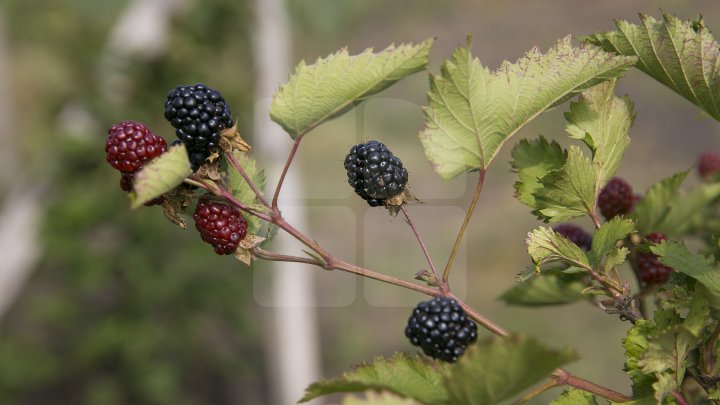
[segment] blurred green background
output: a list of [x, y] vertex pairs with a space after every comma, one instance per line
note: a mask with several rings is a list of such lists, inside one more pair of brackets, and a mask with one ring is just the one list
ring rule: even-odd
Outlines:
[[[165, 94], [177, 84], [203, 82], [222, 91], [248, 140], [252, 143], [255, 73], [256, 10], [251, 2], [226, 0], [178, 0], [159, 21], [168, 24], [166, 42], [151, 51], [122, 59], [113, 53], [112, 31], [132, 2], [125, 0], [6, 0], [0, 4], [0, 62], [5, 68], [6, 99], [0, 105], [11, 112], [1, 124], [0, 197], [6, 213], [13, 196], [28, 192], [41, 206], [32, 248], [37, 249], [28, 278], [0, 318], [0, 404], [271, 404], [274, 379], [267, 360], [273, 350], [268, 322], [273, 310], [263, 303], [269, 280], [260, 270], [254, 273], [230, 258], [217, 258], [192, 230], [184, 231], [168, 223], [157, 206], [130, 212], [127, 197], [119, 190], [117, 173], [105, 163], [103, 150], [107, 127], [125, 118], [141, 121], [170, 141], [174, 135], [162, 116]], [[429, 70], [433, 72], [470, 33], [474, 36], [473, 52], [492, 69], [505, 59], [515, 60], [534, 45], [547, 49], [561, 36], [613, 29], [612, 18], [636, 20], [637, 11], [658, 15], [661, 9], [689, 19], [702, 12], [709, 28], [720, 27], [720, 7], [716, 0], [579, 1], [458, 1], [303, 0], [287, 2], [294, 61], [311, 60], [347, 45], [352, 52], [436, 36]], [[341, 118], [319, 128], [304, 144], [295, 169], [301, 171], [311, 235], [347, 259], [409, 280], [425, 263], [405, 223], [362, 205], [346, 186], [341, 162], [349, 147], [363, 138], [385, 141], [409, 168], [413, 192], [427, 204], [410, 209], [437, 263], [444, 263], [472, 189], [473, 175], [444, 184], [433, 174], [417, 140], [427, 88], [427, 73], [416, 74]], [[630, 385], [622, 371], [623, 355], [620, 342], [628, 325], [586, 303], [542, 309], [511, 308], [496, 300], [513, 282], [514, 275], [530, 263], [523, 242], [527, 231], [538, 224], [528, 210], [513, 198], [508, 146], [491, 169], [452, 281], [456, 292], [478, 309], [511, 330], [533, 334], [552, 346], [573, 346], [583, 358], [568, 368], [581, 376], [626, 392]], [[317, 271], [316, 276], [317, 312], [323, 374], [328, 377], [370, 358], [399, 350], [414, 351], [402, 334], [410, 308], [424, 297], [351, 276]], [[620, 173], [640, 191], [661, 178], [691, 166], [702, 149], [720, 150], [720, 130], [716, 122], [700, 118], [696, 108], [635, 70], [619, 86], [635, 100], [638, 116]], [[569, 144], [563, 132], [565, 105], [541, 116], [516, 137], [544, 136]], [[558, 390], [536, 402], [546, 403]], [[1, 230], [12, 235], [25, 229]], [[290, 141], [276, 147], [289, 149]]]

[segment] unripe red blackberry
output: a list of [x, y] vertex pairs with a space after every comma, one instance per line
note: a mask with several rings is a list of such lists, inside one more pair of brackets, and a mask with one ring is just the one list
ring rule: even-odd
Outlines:
[[477, 340], [477, 326], [474, 321], [467, 316], [462, 308], [454, 299], [443, 297], [436, 297], [429, 301], [420, 302], [413, 311], [408, 321], [405, 334], [413, 345], [420, 346], [426, 355], [448, 362], [455, 362], [464, 352], [468, 345]]
[[216, 90], [202, 84], [193, 85], [179, 85], [168, 94], [165, 104], [164, 116], [176, 130], [176, 135], [186, 146], [191, 164], [195, 170], [205, 162], [206, 158], [218, 148], [221, 133], [224, 129], [231, 128], [234, 124], [229, 108], [221, 94]]
[[237, 209], [226, 204], [209, 200], [201, 197], [194, 212], [193, 217], [197, 229], [200, 233], [203, 240], [212, 245], [216, 253], [220, 255], [226, 255], [234, 253], [240, 242], [245, 238], [247, 230], [247, 221]]
[[[637, 274], [642, 283], [646, 285], [659, 284], [663, 284], [668, 280], [673, 268], [662, 264], [654, 253], [650, 252], [638, 252], [636, 257], [637, 269]], [[668, 239], [664, 234], [658, 232], [654, 232], [645, 236], [646, 239], [656, 244]]]
[[698, 162], [698, 171], [701, 177], [705, 179], [709, 179], [713, 177], [720, 172], [720, 156], [717, 152], [711, 151], [704, 151], [700, 156]]
[[635, 203], [632, 187], [624, 180], [618, 177], [614, 177], [607, 183], [598, 196], [598, 206], [603, 216], [608, 220], [618, 215], [625, 215], [631, 212], [634, 207]]
[[555, 232], [565, 237], [571, 241], [584, 250], [587, 251], [591, 250], [592, 236], [588, 233], [579, 227], [573, 224], [567, 223], [557, 225], [553, 228]]
[[345, 158], [344, 165], [347, 173], [348, 181], [358, 195], [367, 201], [370, 206], [380, 206], [385, 200], [396, 196], [404, 191], [408, 178], [408, 173], [400, 159], [393, 155], [385, 145], [375, 140], [353, 146]]
[[141, 168], [144, 164], [163, 153], [167, 150], [167, 143], [163, 138], [151, 132], [144, 124], [131, 121], [124, 121], [114, 125], [109, 129], [105, 147], [106, 155], [106, 160], [116, 169], [122, 172], [134, 173]]

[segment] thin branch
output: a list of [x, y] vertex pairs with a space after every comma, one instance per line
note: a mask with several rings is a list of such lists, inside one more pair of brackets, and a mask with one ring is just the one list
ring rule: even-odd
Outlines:
[[494, 334], [501, 337], [510, 337], [510, 332], [501, 326], [497, 324], [474, 309], [453, 294], [449, 294], [448, 297], [455, 299], [468, 315], [471, 318], [488, 330]]
[[257, 217], [265, 221], [273, 223], [273, 218], [268, 214], [259, 210], [249, 207], [235, 198], [230, 192], [218, 186], [217, 185], [218, 189], [215, 194], [224, 198], [230, 203], [235, 206], [239, 209], [249, 214]]
[[555, 379], [551, 379], [544, 384], [536, 388], [529, 392], [519, 399], [512, 404], [514, 405], [521, 405], [526, 403], [530, 400], [548, 390], [561, 385]]
[[678, 403], [678, 405], [688, 405], [688, 403], [686, 400], [679, 391], [675, 390], [677, 391], [673, 391], [673, 396], [676, 400]]
[[284, 180], [300, 144], [301, 141], [304, 135], [309, 129], [299, 134], [296, 138], [290, 153], [283, 168], [281, 175], [279, 179], [273, 196], [272, 203], [272, 208], [275, 215], [277, 215], [278, 205], [278, 199]]
[[632, 398], [605, 387], [575, 376], [563, 369], [557, 369], [553, 374], [552, 378], [556, 380], [559, 385], [566, 385], [600, 396], [614, 402], [619, 402], [619, 403], [632, 401]]
[[272, 252], [263, 249], [257, 246], [252, 248], [252, 253], [257, 257], [264, 260], [273, 261], [290, 262], [303, 263], [323, 267], [325, 266], [325, 264], [315, 259], [297, 256], [285, 255]]
[[436, 280], [440, 285], [441, 292], [444, 294], [448, 294], [448, 286], [446, 283], [442, 283], [438, 272], [431, 258], [427, 248], [422, 238], [416, 228], [405, 206], [406, 205], [401, 205], [401, 210], [405, 217], [408, 224], [412, 230], [415, 236], [418, 241], [433, 274]]
[[239, 163], [235, 158], [232, 153], [224, 153], [230, 163], [236, 171], [240, 173], [243, 178], [250, 187], [258, 199], [265, 207], [270, 208], [270, 207], [252, 180], [248, 175], [246, 171]]
[[451, 268], [463, 237], [475, 208], [484, 182], [485, 174], [485, 170], [480, 170], [478, 179], [475, 191], [463, 222], [456, 238], [456, 240], [449, 257], [443, 273], [442, 284], [448, 286], [449, 290], [449, 285], [448, 281]]

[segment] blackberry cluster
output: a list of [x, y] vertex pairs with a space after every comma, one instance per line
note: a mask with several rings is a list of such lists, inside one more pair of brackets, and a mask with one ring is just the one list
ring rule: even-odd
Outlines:
[[221, 94], [216, 90], [202, 84], [181, 85], [169, 92], [165, 105], [164, 116], [176, 130], [176, 135], [186, 146], [193, 169], [196, 170], [218, 146], [220, 138], [220, 134], [224, 129], [231, 128], [234, 124], [229, 108]]
[[206, 199], [200, 199], [193, 214], [196, 228], [201, 234], [202, 240], [212, 245], [216, 253], [220, 255], [228, 255], [234, 253], [240, 242], [245, 238], [247, 230], [247, 221], [238, 210], [228, 205]]
[[[114, 125], [109, 129], [105, 147], [106, 159], [113, 167], [121, 172], [120, 187], [123, 191], [131, 192], [133, 188], [133, 180], [136, 172], [142, 168], [147, 162], [167, 151], [166, 141], [161, 137], [153, 133], [143, 124], [132, 121], [124, 121]], [[149, 206], [161, 204], [165, 198], [161, 196], [143, 204]]]
[[345, 158], [344, 165], [347, 172], [348, 181], [358, 195], [368, 202], [371, 207], [380, 206], [387, 199], [394, 197], [403, 192], [408, 180], [408, 173], [400, 159], [393, 155], [383, 143], [375, 140], [353, 146]]
[[[656, 255], [651, 252], [638, 252], [636, 257], [637, 269], [637, 274], [642, 283], [646, 285], [661, 284], [665, 283], [669, 278], [670, 274], [673, 270], [673, 268], [662, 264]], [[668, 239], [665, 235], [659, 232], [654, 232], [645, 236], [646, 239], [656, 244]]]
[[598, 205], [603, 216], [608, 220], [618, 215], [625, 215], [632, 212], [636, 202], [632, 188], [626, 181], [618, 177], [613, 177], [601, 191], [598, 197]]
[[581, 248], [586, 251], [590, 251], [592, 242], [592, 236], [588, 233], [579, 227], [573, 224], [566, 223], [558, 225], [553, 228], [555, 232], [563, 236], [568, 239]]
[[720, 172], [720, 155], [716, 152], [710, 151], [706, 151], [701, 154], [698, 163], [698, 171], [701, 177], [705, 179], [709, 179], [713, 177]]
[[426, 355], [448, 362], [455, 362], [464, 352], [468, 345], [477, 340], [477, 325], [468, 317], [460, 306], [454, 299], [443, 297], [437, 297], [431, 300], [419, 303], [410, 316], [405, 334], [413, 345], [420, 346]]

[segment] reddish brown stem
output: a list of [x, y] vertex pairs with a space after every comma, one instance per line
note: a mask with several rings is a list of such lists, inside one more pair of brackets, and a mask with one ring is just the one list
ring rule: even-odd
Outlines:
[[552, 378], [558, 382], [558, 385], [567, 385], [594, 394], [615, 402], [619, 402], [619, 403], [632, 401], [632, 398], [584, 379], [575, 376], [563, 369], [556, 369]]
[[278, 209], [278, 204], [277, 204], [280, 192], [285, 178], [299, 147], [301, 141], [305, 133], [301, 133], [296, 137], [292, 148], [284, 166], [276, 187], [273, 197], [272, 202], [272, 209], [276, 214]]
[[688, 403], [687, 401], [678, 390], [673, 392], [673, 397], [675, 398], [678, 403], [678, 405], [688, 405]]
[[237, 172], [240, 173], [243, 178], [249, 186], [254, 193], [258, 199], [265, 207], [270, 208], [270, 207], [263, 197], [261, 193], [256, 186], [243, 167], [239, 163], [235, 158], [232, 153], [224, 153], [230, 163]]
[[442, 281], [431, 258], [427, 248], [422, 238], [416, 228], [405, 206], [406, 205], [401, 205], [401, 210], [405, 217], [407, 222], [414, 234], [425, 256], [429, 266], [436, 280], [439, 284], [440, 289], [443, 295], [447, 295], [448, 291], [448, 287], [447, 283], [440, 282]]

